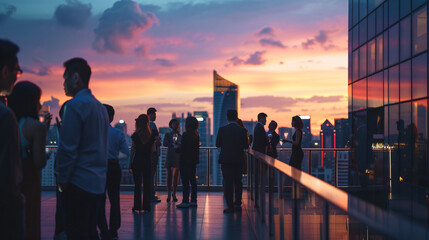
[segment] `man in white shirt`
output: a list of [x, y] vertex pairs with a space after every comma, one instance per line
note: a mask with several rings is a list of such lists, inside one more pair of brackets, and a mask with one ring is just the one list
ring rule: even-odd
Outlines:
[[86, 60], [79, 58], [73, 58], [64, 63], [65, 71], [63, 76], [64, 80], [64, 89], [67, 96], [73, 97], [67, 104], [64, 113], [60, 135], [60, 140], [57, 155], [56, 164], [57, 180], [59, 189], [64, 195], [64, 206], [66, 222], [66, 233], [69, 240], [84, 240], [98, 238], [96, 229], [97, 221], [97, 212], [103, 195], [105, 191], [108, 153], [108, 133], [109, 121], [106, 109], [92, 94], [88, 87], [91, 74], [91, 70]]

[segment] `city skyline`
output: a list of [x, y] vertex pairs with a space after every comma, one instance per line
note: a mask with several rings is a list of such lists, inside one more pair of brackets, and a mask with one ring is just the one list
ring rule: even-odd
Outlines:
[[[63, 92], [62, 63], [69, 58], [79, 56], [86, 58], [93, 69], [90, 87], [99, 100], [116, 107], [116, 120], [123, 119], [130, 124], [129, 130], [133, 129], [133, 119], [152, 105], [158, 109], [158, 125], [166, 126], [171, 112], [206, 111], [213, 115], [210, 99], [212, 92], [211, 76], [214, 69], [241, 87], [241, 118], [245, 120], [255, 119], [258, 112], [266, 112], [269, 119], [275, 119], [281, 126], [289, 126], [292, 115], [312, 115], [312, 129], [316, 135], [323, 120], [347, 116], [347, 86], [344, 82], [347, 76], [347, 1], [335, 0], [292, 2], [273, 0], [268, 2], [235, 0], [231, 1], [132, 1], [128, 0], [116, 1], [34, 1], [24, 0], [18, 1], [6, 0], [0, 7], [0, 38], [7, 38], [17, 43], [21, 48], [19, 57], [24, 73], [20, 80], [31, 80], [43, 89], [42, 101], [50, 101], [53, 110], [68, 99]], [[317, 10], [321, 8], [325, 9], [322, 14]]]

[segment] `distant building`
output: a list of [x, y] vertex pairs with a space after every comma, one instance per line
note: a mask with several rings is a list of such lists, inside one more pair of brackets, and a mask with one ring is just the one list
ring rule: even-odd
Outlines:
[[[199, 132], [200, 137], [201, 147], [207, 147], [211, 146], [211, 120], [208, 114], [208, 112], [204, 111], [195, 111], [194, 113], [194, 117], [198, 120], [199, 124], [198, 132]], [[207, 151], [203, 150], [200, 150], [200, 161], [198, 165], [197, 166], [197, 174], [198, 178], [197, 180], [198, 184], [205, 185], [207, 185], [207, 170], [208, 158], [207, 160], [208, 155]]]
[[351, 132], [350, 134], [351, 127], [349, 123], [349, 119], [345, 118], [334, 119], [335, 137], [335, 148], [343, 148], [350, 144], [351, 136]]
[[[167, 152], [166, 150], [161, 150], [161, 151], [158, 164], [158, 176], [157, 174], [158, 180], [158, 185], [165, 185], [167, 182], [167, 177], [165, 168], [165, 164]], [[166, 134], [171, 132], [171, 128], [167, 127], [159, 127], [158, 129], [160, 136], [162, 142], [163, 142]]]
[[[239, 113], [240, 107], [239, 86], [227, 80], [219, 75], [214, 70], [213, 75], [213, 87], [214, 85], [213, 94], [213, 131], [214, 135], [213, 140], [213, 146], [216, 140], [218, 131], [220, 127], [227, 125], [227, 110], [237, 110]], [[214, 161], [212, 161], [212, 173], [213, 185], [222, 185], [222, 177], [220, 167], [218, 163], [218, 151], [213, 151]]]
[[304, 124], [304, 126], [302, 130], [303, 132], [302, 140], [302, 144], [301, 144], [303, 148], [307, 148], [312, 147], [312, 142], [311, 123], [311, 117], [309, 116], [300, 116]]

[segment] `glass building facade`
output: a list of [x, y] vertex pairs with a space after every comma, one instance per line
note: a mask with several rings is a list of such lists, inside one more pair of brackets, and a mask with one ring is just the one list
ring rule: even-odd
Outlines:
[[[427, 116], [428, 96], [428, 23], [427, 19], [428, 11], [428, 1], [422, 0], [349, 0], [349, 40], [348, 53], [349, 71], [348, 76], [349, 114], [350, 124], [353, 137], [352, 144], [355, 153], [351, 162], [350, 183], [358, 185], [389, 185], [389, 174], [391, 170], [393, 193], [399, 193], [408, 188], [419, 189], [422, 194], [417, 194], [415, 198], [426, 199], [429, 177], [427, 148], [428, 122]], [[372, 151], [372, 145], [378, 143], [395, 147], [389, 159], [389, 153]]]

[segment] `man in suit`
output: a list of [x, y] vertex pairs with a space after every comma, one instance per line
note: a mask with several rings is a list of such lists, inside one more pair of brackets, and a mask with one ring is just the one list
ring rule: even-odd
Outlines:
[[[221, 149], [219, 159], [219, 163], [221, 167], [224, 180], [224, 193], [228, 208], [224, 209], [224, 213], [231, 213], [235, 211], [241, 211], [242, 189], [242, 178], [244, 155], [244, 150], [248, 148], [248, 139], [246, 130], [237, 124], [238, 114], [236, 110], [227, 110], [227, 119], [229, 124], [219, 129], [216, 141], [216, 146]], [[235, 203], [233, 200], [234, 190], [235, 188]]]
[[155, 188], [156, 178], [156, 171], [158, 164], [160, 153], [160, 147], [161, 143], [159, 139], [159, 132], [157, 127], [155, 123], [157, 110], [155, 108], [151, 107], [147, 110], [147, 115], [149, 118], [150, 122], [149, 126], [151, 130], [155, 135], [156, 139], [151, 157], [152, 165], [151, 174], [152, 174], [151, 178], [152, 184], [152, 202], [153, 202], [157, 203], [161, 201], [156, 194]]
[[[266, 114], [262, 112], [258, 114], [257, 119], [258, 117], [258, 122], [255, 127], [254, 129], [253, 140], [253, 144], [252, 149], [261, 153], [265, 154], [267, 153], [268, 143], [268, 139], [265, 130], [264, 126], [266, 123], [267, 114]], [[254, 183], [255, 189], [255, 208], [258, 208], [259, 192], [259, 161], [257, 161], [253, 163], [255, 167], [254, 166], [255, 176], [255, 185]]]
[[277, 148], [278, 143], [279, 145], [280, 138], [278, 134], [276, 132], [277, 124], [278, 123], [273, 120], [274, 121], [271, 121], [268, 127], [269, 131], [268, 129], [267, 135], [269, 142], [267, 153], [267, 155], [272, 156], [270, 157], [276, 158], [278, 157]]

